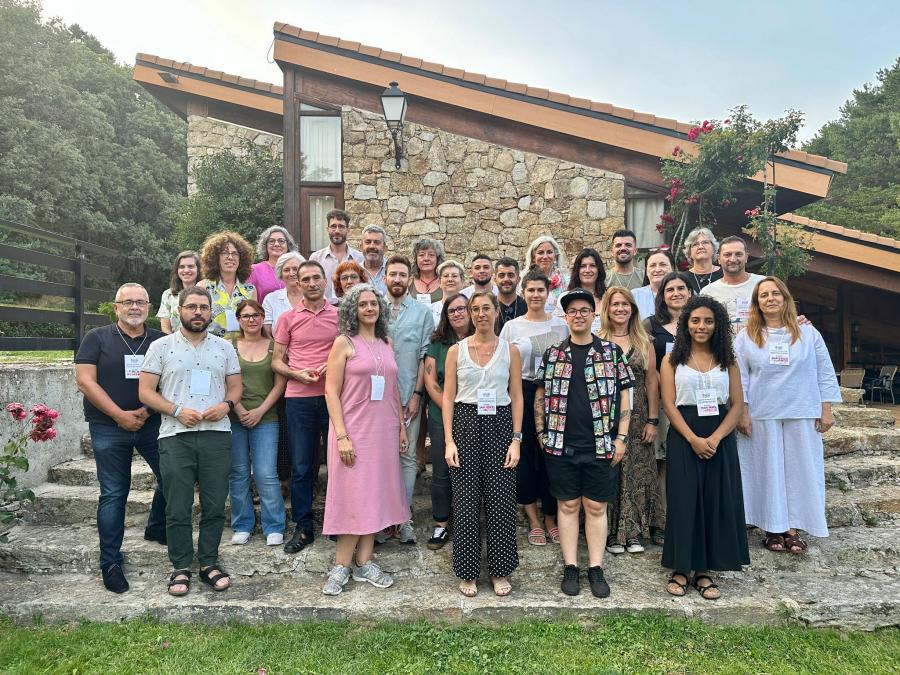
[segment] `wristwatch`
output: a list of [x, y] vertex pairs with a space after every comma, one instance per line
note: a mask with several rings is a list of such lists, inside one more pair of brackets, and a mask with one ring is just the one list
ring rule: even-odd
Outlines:
[[619, 434], [616, 436], [616, 440], [620, 440], [624, 441], [627, 440], [627, 435], [623, 434]]
[[233, 401], [226, 399], [224, 402], [228, 404], [230, 412], [234, 412], [235, 407], [235, 403]]
[[523, 433], [521, 432], [513, 432], [512, 436], [512, 440], [521, 442], [523, 439]]
[[651, 425], [658, 426], [659, 424], [659, 419], [658, 417], [656, 418], [649, 418], [647, 419], [647, 423]]

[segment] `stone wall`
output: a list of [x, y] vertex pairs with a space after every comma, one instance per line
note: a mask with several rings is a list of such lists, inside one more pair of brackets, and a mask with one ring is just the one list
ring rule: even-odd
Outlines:
[[404, 130], [404, 156], [399, 171], [395, 167], [392, 142], [382, 116], [346, 106], [343, 110], [345, 208], [353, 216], [353, 232], [358, 233], [367, 223], [384, 226], [392, 240], [389, 249], [409, 251], [414, 240], [424, 235], [443, 240], [448, 256], [468, 264], [475, 251], [496, 257], [508, 255], [522, 261], [527, 245], [538, 236], [550, 233], [562, 243], [570, 257], [586, 246], [608, 251], [612, 233], [625, 225], [624, 179], [622, 175], [456, 135], [433, 128], [407, 123]]
[[276, 135], [208, 117], [192, 115], [188, 117], [187, 144], [188, 166], [188, 195], [195, 194], [196, 187], [193, 175], [194, 166], [206, 156], [229, 152], [240, 157], [247, 155], [247, 143], [269, 147], [273, 157], [282, 157], [283, 147], [283, 140], [280, 135]]

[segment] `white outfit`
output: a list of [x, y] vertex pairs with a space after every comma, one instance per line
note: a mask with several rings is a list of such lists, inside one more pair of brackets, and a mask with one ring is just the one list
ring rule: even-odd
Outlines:
[[751, 273], [747, 280], [738, 284], [726, 284], [724, 278], [709, 284], [701, 290], [701, 294], [710, 296], [724, 305], [728, 313], [735, 335], [745, 327], [749, 318], [751, 296], [756, 285], [766, 277]]
[[537, 368], [545, 351], [554, 344], [563, 341], [569, 334], [568, 327], [564, 320], [552, 315], [548, 321], [531, 321], [522, 316], [511, 320], [506, 323], [500, 333], [500, 338], [509, 342], [517, 348], [522, 361], [522, 378], [528, 380], [534, 380]]
[[435, 328], [438, 326], [444, 302], [443, 300], [439, 300], [430, 304], [430, 307], [432, 314], [434, 322]]
[[[461, 290], [460, 293], [468, 299], [470, 299], [475, 290], [474, 285], [470, 284]], [[495, 296], [499, 296], [499, 288], [495, 285], [492, 286], [492, 291]]]
[[458, 343], [459, 347], [459, 353], [457, 363], [457, 372], [458, 384], [455, 402], [460, 403], [478, 404], [478, 391], [482, 389], [494, 389], [497, 407], [511, 405], [509, 393], [510, 344], [506, 340], [500, 339], [489, 361], [482, 367], [470, 358], [468, 346], [470, 338], [467, 337]]
[[718, 405], [725, 405], [729, 404], [729, 374], [727, 369], [723, 370], [715, 365], [712, 370], [704, 373], [686, 365], [678, 365], [675, 371], [676, 406], [697, 406], [696, 390], [712, 388], [716, 390]]
[[[825, 510], [824, 455], [822, 438], [815, 428], [815, 420], [820, 417], [822, 402], [841, 403], [840, 390], [827, 348], [821, 335], [813, 326], [801, 326], [801, 339], [791, 344], [787, 329], [767, 330], [766, 342], [759, 348], [743, 330], [735, 340], [735, 352], [741, 372], [745, 401], [749, 406], [752, 425], [751, 438], [737, 433], [737, 444], [740, 460], [747, 522], [769, 532], [780, 533], [797, 527], [817, 537], [828, 537]], [[779, 344], [789, 344], [787, 365], [773, 365], [770, 347]]]
[[267, 294], [262, 304], [265, 312], [264, 325], [271, 327], [271, 333], [274, 335], [277, 320], [281, 314], [291, 310], [292, 306], [287, 298], [287, 289], [280, 289]]
[[632, 293], [639, 310], [639, 316], [641, 320], [647, 319], [655, 314], [655, 302], [656, 296], [652, 291], [651, 286], [647, 285], [633, 290]]

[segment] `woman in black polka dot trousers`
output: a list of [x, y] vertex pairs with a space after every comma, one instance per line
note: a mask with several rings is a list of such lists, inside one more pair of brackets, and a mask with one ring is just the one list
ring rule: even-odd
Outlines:
[[496, 297], [489, 291], [473, 293], [467, 305], [476, 333], [450, 348], [446, 358], [444, 396], [442, 409], [446, 440], [445, 456], [449, 467], [455, 504], [454, 509], [453, 564], [455, 574], [461, 579], [460, 592], [467, 597], [475, 597], [481, 564], [481, 510], [485, 508], [488, 570], [496, 596], [507, 596], [512, 588], [507, 578], [518, 565], [516, 530], [516, 467], [519, 461], [523, 410], [521, 382], [521, 363], [518, 351], [494, 334], [494, 325], [499, 309]]

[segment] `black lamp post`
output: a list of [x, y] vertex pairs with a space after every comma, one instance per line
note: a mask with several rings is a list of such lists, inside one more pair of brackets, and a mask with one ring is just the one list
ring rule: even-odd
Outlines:
[[395, 165], [398, 170], [401, 166], [402, 144], [402, 130], [407, 108], [407, 95], [399, 89], [397, 82], [391, 82], [389, 87], [381, 94], [381, 101], [385, 119], [393, 139], [395, 151]]

